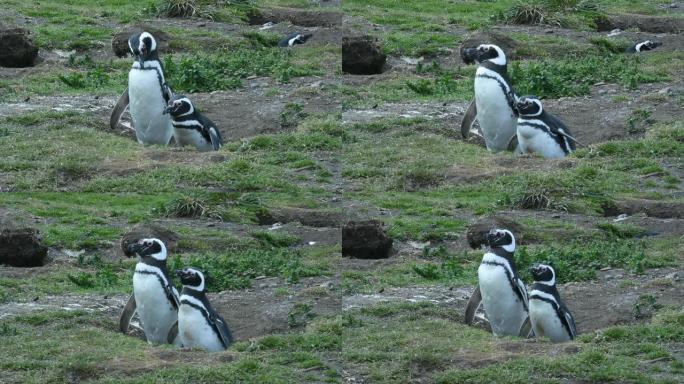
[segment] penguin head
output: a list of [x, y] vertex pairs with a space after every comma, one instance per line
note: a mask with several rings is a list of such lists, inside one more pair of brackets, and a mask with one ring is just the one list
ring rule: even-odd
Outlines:
[[499, 247], [509, 252], [515, 252], [515, 239], [513, 234], [509, 230], [503, 229], [493, 229], [487, 234], [486, 238], [488, 245], [493, 248]]
[[192, 268], [186, 268], [184, 269], [175, 271], [177, 276], [179, 277], [183, 286], [191, 288], [200, 291], [204, 291], [205, 285], [205, 279], [203, 273], [199, 271]]
[[536, 282], [548, 285], [555, 285], [555, 270], [550, 265], [544, 264], [538, 263], [540, 264], [536, 264], [529, 268], [529, 270], [533, 277]]
[[148, 32], [141, 32], [130, 37], [128, 42], [130, 50], [139, 62], [141, 67], [143, 67], [144, 61], [158, 57], [157, 56], [157, 45], [155, 40], [153, 36]]
[[151, 257], [159, 261], [165, 261], [167, 257], [167, 251], [165, 246], [161, 240], [154, 238], [149, 238], [147, 239], [140, 239], [139, 241], [129, 244], [127, 248], [128, 253], [137, 255], [142, 258], [147, 257]]
[[475, 63], [480, 64], [489, 61], [496, 65], [506, 66], [507, 62], [504, 51], [496, 45], [490, 44], [482, 44], [475, 48], [467, 48], [462, 51], [462, 58], [465, 64], [470, 64]]
[[537, 116], [541, 115], [543, 111], [543, 107], [541, 101], [535, 96], [522, 96], [516, 101], [515, 106], [520, 116]]
[[175, 95], [169, 102], [167, 108], [163, 112], [163, 114], [169, 114], [172, 116], [180, 116], [191, 115], [194, 111], [194, 107], [190, 99], [183, 95]]
[[651, 50], [656, 48], [662, 45], [662, 43], [660, 42], [656, 42], [649, 40], [647, 40], [637, 44], [635, 48], [637, 52], [641, 52]]

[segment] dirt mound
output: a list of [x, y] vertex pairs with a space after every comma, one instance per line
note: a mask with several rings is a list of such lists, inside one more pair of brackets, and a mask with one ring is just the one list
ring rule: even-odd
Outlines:
[[388, 258], [392, 247], [393, 241], [387, 234], [382, 223], [375, 220], [358, 222], [349, 222], [344, 225], [342, 229], [342, 252], [343, 256], [365, 259], [373, 259]]
[[684, 204], [677, 202], [669, 202], [639, 199], [631, 199], [607, 203], [603, 205], [604, 216], [617, 216], [621, 214], [625, 214], [632, 215], [638, 213], [644, 213], [650, 217], [663, 218], [675, 218], [684, 219]]
[[47, 248], [42, 244], [39, 231], [33, 228], [5, 228], [0, 231], [0, 264], [5, 264], [17, 267], [35, 267], [44, 265], [47, 254]]
[[298, 222], [305, 226], [316, 227], [336, 227], [342, 222], [342, 216], [339, 212], [324, 210], [320, 210], [300, 208], [281, 208], [277, 209], [267, 210], [257, 213], [257, 218], [260, 225], [271, 225], [277, 223], [283, 223]]
[[518, 43], [512, 38], [505, 34], [494, 31], [478, 31], [469, 35], [461, 44], [459, 48], [460, 57], [463, 57], [463, 50], [467, 48], [473, 48], [478, 46], [481, 44], [495, 44], [504, 50], [507, 60], [511, 60], [516, 58], [516, 50]]
[[261, 25], [270, 22], [274, 23], [289, 22], [294, 25], [306, 27], [333, 27], [341, 25], [342, 18], [342, 14], [337, 12], [327, 12], [304, 10], [285, 8], [267, 8], [265, 9], [256, 9], [249, 12], [247, 16], [249, 25]]
[[684, 19], [676, 17], [638, 15], [626, 14], [620, 15], [611, 15], [602, 22], [597, 23], [597, 31], [609, 31], [615, 29], [620, 29], [624, 30], [633, 28], [637, 28], [643, 32], [662, 33], [678, 33], [684, 30]]
[[157, 44], [157, 50], [160, 52], [164, 52], [168, 49], [170, 37], [168, 34], [156, 28], [140, 25], [125, 30], [114, 35], [112, 39], [112, 50], [117, 57], [125, 57], [131, 54], [128, 43], [128, 39], [134, 34], [140, 33], [146, 31], [152, 34]]
[[0, 29], [0, 66], [16, 68], [33, 66], [38, 54], [38, 48], [32, 40], [30, 31], [22, 28], [17, 28], [13, 29]]
[[367, 35], [361, 36], [344, 36], [342, 47], [342, 68], [344, 72], [359, 75], [369, 75], [382, 73], [387, 57], [384, 52], [383, 48], [377, 38]]
[[468, 228], [466, 234], [467, 241], [471, 248], [475, 249], [479, 249], [482, 245], [486, 245], [486, 236], [491, 229], [506, 229], [512, 232], [515, 238], [517, 244], [523, 244], [523, 226], [513, 220], [504, 217], [494, 216], [490, 216], [479, 220]]

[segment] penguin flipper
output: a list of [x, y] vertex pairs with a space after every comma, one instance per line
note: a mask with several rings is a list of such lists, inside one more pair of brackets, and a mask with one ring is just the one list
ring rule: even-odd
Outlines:
[[128, 333], [129, 328], [131, 320], [136, 312], [137, 306], [134, 294], [131, 294], [128, 300], [123, 309], [119, 322], [119, 330], [124, 334]]
[[212, 146], [214, 151], [218, 151], [221, 148], [222, 142], [220, 135], [215, 127], [211, 127], [209, 130], [210, 138]]
[[527, 290], [525, 285], [523, 281], [518, 276], [514, 276], [514, 283], [515, 283], [520, 297], [522, 298], [525, 311], [528, 311], [529, 306], [528, 305], [528, 299], [529, 301]]
[[507, 150], [510, 151], [518, 153], [522, 153], [522, 152], [519, 147], [519, 144], [517, 134], [516, 134], [511, 137], [511, 138], [507, 146]]
[[122, 116], [126, 109], [129, 105], [129, 96], [128, 89], [127, 87], [118, 100], [112, 111], [110, 118], [110, 129], [117, 129]]
[[174, 344], [178, 335], [178, 321], [175, 321], [169, 330], [169, 332], [167, 336], [167, 343], [170, 344]]
[[465, 317], [464, 322], [468, 325], [472, 325], [474, 321], [475, 315], [478, 309], [481, 305], [482, 300], [480, 288], [478, 284], [475, 288], [466, 306]]
[[461, 134], [464, 140], [468, 138], [471, 128], [477, 116], [477, 109], [476, 104], [474, 99], [470, 104], [461, 122]]
[[229, 345], [233, 343], [234, 339], [224, 319], [220, 316], [216, 314], [215, 318], [211, 319], [213, 327], [217, 332], [222, 343], [225, 348], [228, 348]]

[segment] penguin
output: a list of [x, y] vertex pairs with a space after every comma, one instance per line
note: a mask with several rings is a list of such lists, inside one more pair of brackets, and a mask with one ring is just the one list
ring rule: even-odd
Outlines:
[[478, 269], [478, 280], [482, 303], [492, 331], [497, 336], [515, 335], [528, 336], [520, 333], [527, 322], [528, 316], [528, 297], [525, 285], [517, 273], [514, 262], [515, 238], [510, 231], [503, 229], [492, 229], [486, 237], [489, 248], [485, 254]]
[[662, 45], [662, 43], [660, 42], [656, 42], [649, 40], [645, 40], [647, 41], [640, 42], [633, 45], [626, 50], [627, 53], [638, 53], [647, 51], [652, 50]]
[[520, 152], [525, 153], [535, 153], [539, 154], [545, 158], [560, 158], [566, 156], [575, 150], [575, 146], [576, 140], [563, 122], [553, 115], [545, 111], [540, 100], [534, 96], [521, 96], [516, 103], [516, 108], [519, 115], [517, 122], [517, 135]]
[[128, 99], [131, 118], [138, 142], [144, 145], [158, 144], [167, 145], [173, 136], [173, 128], [170, 117], [162, 113], [173, 94], [165, 81], [162, 64], [158, 56], [156, 40], [149, 32], [143, 32], [129, 37], [129, 47], [136, 59], [133, 63], [128, 76]]
[[220, 150], [223, 142], [219, 132], [214, 123], [195, 109], [190, 99], [182, 95], [175, 95], [170, 101], [163, 113], [168, 114], [172, 117], [172, 124], [174, 128], [174, 136], [177, 144], [181, 146], [188, 145], [193, 145], [200, 151]]
[[494, 152], [505, 150], [512, 150], [516, 148], [515, 142], [517, 113], [515, 109], [515, 102], [517, 98], [507, 73], [507, 60], [504, 52], [500, 47], [490, 44], [484, 44], [474, 48], [467, 48], [462, 51], [462, 57], [465, 64], [475, 63], [479, 64], [474, 81], [475, 101], [470, 105], [461, 125], [461, 131], [465, 139], [476, 118], [478, 122], [488, 150]]
[[167, 256], [167, 249], [161, 240], [154, 238], [148, 238], [132, 243], [128, 246], [128, 252], [138, 255], [138, 260], [133, 277], [133, 285], [135, 304], [147, 341], [152, 344], [162, 344], [167, 343], [178, 344], [178, 340], [173, 333], [175, 331], [174, 326], [178, 318], [179, 296], [168, 275], [166, 264]]
[[554, 342], [561, 342], [573, 340], [576, 336], [577, 332], [573, 316], [563, 302], [562, 302], [556, 287], [555, 272], [551, 266], [543, 264], [537, 264], [529, 269], [535, 281], [530, 291], [529, 300], [529, 313], [530, 319], [534, 332], [537, 337], [547, 337]]
[[182, 345], [187, 348], [201, 348], [213, 352], [225, 350], [233, 342], [233, 338], [224, 319], [211, 306], [205, 294], [205, 279], [203, 273], [190, 267], [182, 270], [177, 270], [176, 273], [180, 279], [183, 286], [180, 297], [180, 305], [178, 319], [178, 330]]
[[311, 34], [292, 33], [284, 38], [278, 42], [278, 47], [292, 47], [296, 44], [304, 44], [313, 35]]

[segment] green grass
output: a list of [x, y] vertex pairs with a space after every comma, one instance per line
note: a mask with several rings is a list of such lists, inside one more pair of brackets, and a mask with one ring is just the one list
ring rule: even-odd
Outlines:
[[[231, 351], [213, 356], [199, 351], [180, 352], [169, 346], [153, 347], [139, 339], [115, 332], [114, 320], [103, 317], [101, 313], [88, 313], [84, 311], [49, 312], [15, 316], [0, 321], [0, 333], [6, 342], [1, 345], [0, 369], [5, 380], [27, 383], [65, 382], [66, 377], [94, 380], [105, 383], [135, 383], [164, 381], [170, 383], [198, 382], [253, 383], [283, 383], [316, 381], [336, 382], [340, 374], [328, 363], [329, 355], [340, 349], [341, 322], [334, 318], [316, 318], [308, 328], [297, 334], [273, 335], [256, 339], [254, 343], [236, 343]], [[164, 363], [169, 358], [173, 363]], [[37, 334], [44, 337], [32, 337]]]

